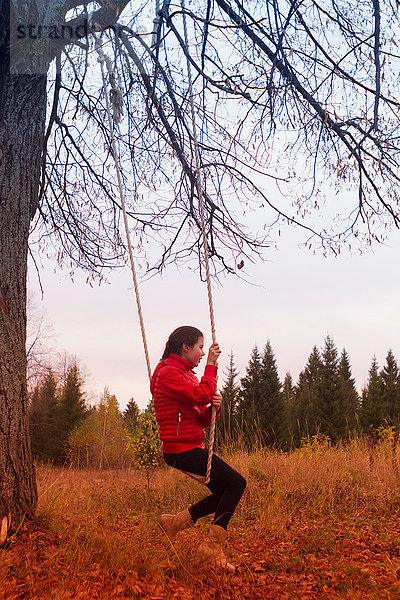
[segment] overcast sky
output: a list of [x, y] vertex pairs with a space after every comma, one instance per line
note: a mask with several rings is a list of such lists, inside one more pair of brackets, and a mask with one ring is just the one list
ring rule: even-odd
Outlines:
[[[374, 354], [382, 367], [389, 347], [400, 359], [400, 329], [399, 310], [400, 282], [398, 265], [400, 232], [393, 229], [386, 246], [378, 245], [363, 255], [345, 253], [336, 258], [325, 258], [299, 246], [305, 235], [296, 230], [288, 230], [278, 241], [278, 250], [268, 249], [265, 254], [266, 261], [245, 267], [250, 284], [232, 277], [225, 278], [220, 286], [214, 285], [214, 295], [217, 336], [223, 351], [220, 363], [221, 385], [230, 350], [234, 352], [236, 368], [243, 377], [253, 347], [257, 345], [261, 350], [269, 338], [275, 354], [281, 380], [288, 370], [296, 382], [314, 345], [321, 347], [327, 334], [333, 338], [340, 352], [344, 346], [350, 355], [353, 375], [360, 389], [366, 381], [371, 361]], [[45, 260], [41, 274], [44, 297], [42, 301], [36, 271], [30, 270], [29, 289], [35, 293], [36, 304], [46, 311], [46, 318], [54, 327], [56, 349], [76, 355], [88, 371], [87, 388], [92, 403], [106, 387], [116, 395], [122, 410], [132, 396], [143, 409], [149, 400], [147, 375], [129, 269], [112, 273], [107, 284], [91, 287], [85, 283], [86, 275], [76, 275], [74, 282], [51, 262]], [[184, 267], [179, 271], [170, 266], [163, 274], [141, 284], [141, 294], [153, 369], [157, 363], [168, 335], [176, 327], [183, 324], [192, 324], [205, 331], [206, 343], [210, 343], [208, 308], [205, 285], [199, 282], [197, 274]]]
[[[305, 233], [300, 229], [284, 228], [280, 237], [275, 233], [278, 249], [268, 248], [264, 254], [265, 262], [246, 263], [242, 273], [250, 283], [230, 276], [214, 287], [214, 295], [217, 336], [223, 352], [220, 361], [220, 383], [222, 387], [229, 354], [233, 350], [237, 370], [243, 377], [254, 345], [261, 349], [269, 339], [274, 351], [281, 380], [289, 370], [295, 383], [314, 345], [323, 346], [325, 337], [330, 334], [340, 351], [345, 347], [349, 354], [353, 373], [359, 390], [365, 384], [373, 356], [383, 365], [389, 347], [400, 360], [400, 321], [398, 315], [400, 284], [398, 261], [400, 246], [400, 230], [393, 229], [385, 246], [375, 245], [361, 256], [353, 244], [354, 255], [345, 251], [336, 258], [316, 254], [304, 247]], [[73, 281], [51, 261], [36, 257], [44, 293], [43, 300], [35, 268], [30, 264], [29, 288], [35, 295], [36, 303], [54, 329], [53, 350], [75, 355], [85, 371], [88, 400], [96, 402], [106, 386], [116, 396], [123, 410], [132, 396], [142, 409], [150, 399], [146, 368], [129, 268], [108, 274], [108, 283], [92, 287], [85, 283], [86, 274], [76, 273]], [[268, 197], [287, 214], [297, 216], [304, 210], [317, 229], [328, 228], [333, 218], [339, 227], [346, 228], [346, 219], [358, 205], [357, 181], [328, 179], [324, 153], [309, 156], [310, 166], [303, 155], [284, 152], [288, 143], [297, 138], [298, 132], [279, 131], [279, 123], [269, 153], [262, 157], [267, 173], [288, 177], [290, 186], [285, 190], [282, 180], [275, 185], [267, 175], [264, 185], [255, 173], [251, 174], [258, 186], [270, 192]], [[160, 357], [167, 337], [178, 325], [193, 324], [204, 331], [207, 344], [211, 343], [206, 286], [198, 280], [198, 274], [183, 266], [179, 271], [171, 265], [163, 274], [141, 284], [141, 295], [153, 369]], [[264, 215], [256, 211], [250, 220], [251, 228], [276, 221], [276, 214], [267, 213], [267, 206]], [[144, 12], [141, 22], [134, 22], [137, 27], [152, 29], [152, 14], [147, 23]], [[321, 207], [320, 216], [309, 215], [306, 210], [317, 201]], [[94, 89], [100, 87], [99, 72], [94, 69], [92, 74]], [[230, 207], [236, 203], [227, 191], [225, 199]], [[321, 198], [321, 188], [326, 192], [326, 205]], [[257, 210], [261, 211], [260, 198], [256, 196]], [[235, 113], [233, 108], [227, 116], [227, 123]], [[158, 195], [163, 198], [164, 190], [158, 188]], [[386, 217], [379, 210], [377, 219]], [[127, 182], [133, 174], [126, 172]], [[309, 202], [311, 188], [315, 193]]]

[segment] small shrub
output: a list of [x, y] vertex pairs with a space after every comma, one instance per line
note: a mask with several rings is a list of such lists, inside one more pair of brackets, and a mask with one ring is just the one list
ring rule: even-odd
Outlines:
[[319, 432], [313, 435], [301, 438], [300, 442], [300, 446], [296, 452], [303, 454], [310, 454], [321, 455], [331, 448], [331, 442], [330, 437], [326, 435]]
[[162, 464], [162, 456], [160, 448], [160, 444], [157, 426], [153, 405], [150, 403], [146, 410], [140, 415], [136, 431], [132, 434], [127, 434], [127, 449], [134, 461], [137, 467], [146, 471], [147, 478], [149, 483], [151, 471]]

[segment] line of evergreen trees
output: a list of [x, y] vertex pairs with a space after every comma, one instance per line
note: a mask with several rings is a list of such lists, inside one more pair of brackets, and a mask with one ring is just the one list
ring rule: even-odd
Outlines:
[[[261, 353], [256, 346], [251, 353], [245, 376], [240, 378], [234, 364], [234, 357], [232, 352], [223, 384], [222, 394], [223, 398], [222, 414], [218, 422], [219, 441], [227, 445], [240, 437], [250, 448], [255, 442], [267, 447], [290, 448], [299, 444], [302, 438], [320, 433], [328, 436], [334, 443], [360, 432], [372, 433], [382, 426], [400, 424], [400, 378], [398, 365], [392, 351], [388, 351], [385, 365], [380, 369], [374, 357], [370, 368], [367, 384], [359, 396], [351, 371], [350, 359], [345, 349], [339, 354], [332, 339], [328, 335], [321, 349], [314, 347], [295, 385], [289, 372], [280, 382], [275, 356], [269, 340]], [[74, 362], [65, 371], [64, 376], [57, 376], [50, 367], [32, 390], [29, 417], [33, 455], [37, 458], [57, 464], [69, 461], [79, 466], [98, 468], [134, 464], [144, 467], [156, 464], [158, 459], [157, 430], [151, 401], [145, 411], [141, 411], [132, 398], [125, 411], [120, 411], [116, 397], [105, 389], [97, 407], [88, 407], [83, 391], [84, 381], [78, 366]]]
[[372, 362], [366, 387], [359, 396], [352, 374], [349, 357], [345, 349], [339, 354], [332, 338], [328, 335], [322, 349], [314, 347], [295, 386], [289, 372], [282, 383], [279, 379], [277, 365], [269, 340], [262, 353], [255, 347], [252, 352], [245, 374], [239, 381], [232, 353], [223, 388], [222, 395], [224, 400], [222, 414], [218, 424], [219, 438], [226, 443], [240, 435], [249, 446], [256, 441], [264, 446], [285, 448], [296, 446], [302, 438], [320, 433], [329, 436], [333, 443], [347, 438], [356, 432], [372, 432], [381, 426], [400, 424], [400, 381], [398, 365], [392, 351], [388, 351], [384, 367], [380, 370], [375, 357]]
[[51, 461], [57, 463], [64, 463], [68, 453], [67, 444], [69, 435], [74, 429], [85, 417], [89, 411], [85, 401], [82, 389], [83, 383], [82, 377], [78, 366], [74, 364], [68, 367], [65, 378], [57, 377], [52, 368], [48, 369], [46, 374], [36, 385], [31, 396], [29, 415], [29, 422], [32, 450], [34, 456], [44, 461]]
[[32, 391], [29, 412], [29, 421], [32, 451], [36, 459], [54, 464], [70, 463], [77, 467], [104, 468], [118, 468], [133, 465], [145, 469], [155, 466], [159, 460], [159, 451], [158, 436], [153, 406], [151, 401], [145, 411], [140, 411], [135, 401], [131, 398], [124, 413], [120, 411], [116, 396], [105, 389], [97, 405], [93, 407], [88, 407], [83, 390], [84, 381], [78, 366], [73, 364], [67, 368], [65, 376], [56, 375], [53, 369], [49, 368], [44, 376], [40, 378]]

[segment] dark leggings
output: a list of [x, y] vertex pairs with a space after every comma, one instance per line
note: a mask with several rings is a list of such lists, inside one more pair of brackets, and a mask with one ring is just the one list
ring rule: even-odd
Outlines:
[[[243, 476], [214, 454], [212, 460], [210, 483], [206, 485], [211, 492], [211, 494], [190, 507], [189, 511], [194, 522], [200, 518], [215, 513], [214, 523], [226, 529], [229, 522], [241, 498], [246, 486], [246, 481]], [[173, 454], [164, 454], [164, 460], [170, 466], [186, 473], [205, 478], [208, 456], [208, 449], [197, 448], [185, 452]]]

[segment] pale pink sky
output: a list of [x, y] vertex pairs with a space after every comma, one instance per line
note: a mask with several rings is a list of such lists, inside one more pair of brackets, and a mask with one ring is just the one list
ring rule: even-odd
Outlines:
[[[314, 345], [321, 347], [327, 334], [333, 337], [339, 351], [345, 346], [350, 356], [353, 374], [359, 387], [365, 383], [373, 354], [382, 366], [389, 347], [400, 360], [400, 325], [399, 312], [400, 282], [398, 265], [400, 233], [394, 229], [386, 246], [375, 246], [372, 251], [362, 255], [345, 253], [337, 258], [324, 258], [299, 246], [300, 233], [294, 232], [279, 240], [279, 249], [266, 251], [266, 262], [250, 266], [248, 276], [255, 286], [231, 277], [225, 279], [220, 286], [214, 286], [214, 295], [217, 336], [223, 351], [220, 363], [220, 384], [232, 348], [237, 369], [242, 377], [255, 343], [261, 349], [269, 338], [275, 354], [281, 378], [290, 370], [295, 382]], [[77, 355], [90, 374], [88, 385], [93, 396], [99, 396], [106, 385], [116, 395], [122, 410], [133, 395], [141, 409], [145, 407], [149, 399], [147, 376], [129, 268], [109, 276], [110, 283], [92, 288], [84, 283], [86, 277], [77, 275], [74, 284], [65, 272], [54, 270], [54, 265], [46, 261], [42, 276], [45, 300], [40, 300], [36, 274], [30, 270], [30, 289], [35, 292], [37, 304], [44, 308], [57, 336], [55, 341], [58, 350]], [[200, 283], [196, 274], [183, 267], [180, 272], [171, 266], [165, 273], [141, 284], [142, 301], [153, 369], [161, 354], [165, 340], [173, 329], [182, 324], [192, 324], [203, 330], [206, 336], [206, 343], [210, 341], [208, 309], [205, 285]]]

